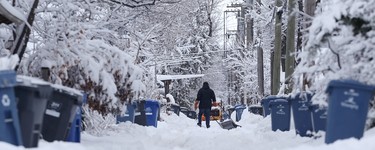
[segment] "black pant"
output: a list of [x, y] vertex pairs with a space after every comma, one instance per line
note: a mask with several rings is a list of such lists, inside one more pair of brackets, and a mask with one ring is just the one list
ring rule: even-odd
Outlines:
[[202, 114], [206, 115], [205, 116], [206, 123], [206, 127], [210, 126], [210, 118], [211, 108], [199, 108], [198, 119], [198, 124], [201, 124], [202, 118]]

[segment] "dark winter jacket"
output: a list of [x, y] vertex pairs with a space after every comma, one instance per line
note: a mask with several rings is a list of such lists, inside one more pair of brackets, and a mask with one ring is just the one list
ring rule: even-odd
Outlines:
[[196, 100], [199, 101], [199, 107], [200, 109], [204, 109], [211, 108], [212, 106], [212, 102], [216, 102], [215, 94], [213, 90], [211, 89], [210, 88], [208, 83], [206, 82], [204, 82], [203, 85], [203, 87], [198, 91], [197, 98]]

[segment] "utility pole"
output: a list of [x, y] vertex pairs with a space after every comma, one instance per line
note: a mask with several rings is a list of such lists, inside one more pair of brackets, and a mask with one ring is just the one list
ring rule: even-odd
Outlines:
[[246, 37], [247, 37], [246, 40], [246, 46], [248, 50], [250, 49], [253, 41], [253, 20], [250, 15], [247, 15], [246, 20], [246, 34], [247, 32]]
[[[252, 49], [253, 45], [253, 40], [254, 42], [253, 35], [253, 19], [251, 17], [250, 13], [245, 15], [246, 27], [246, 46], [245, 46], [247, 51], [250, 51]], [[251, 0], [247, 0], [246, 3], [248, 5], [243, 6], [242, 10], [244, 11], [241, 13], [245, 14], [246, 11], [244, 10], [250, 10], [250, 12], [253, 8], [253, 1]], [[248, 88], [249, 88], [247, 83], [244, 84], [243, 92], [244, 96], [243, 95], [244, 102], [242, 103], [246, 105], [248, 104], [247, 100]]]
[[276, 13], [275, 30], [275, 40], [273, 57], [272, 72], [272, 83], [271, 93], [272, 95], [276, 95], [278, 93], [280, 86], [280, 66], [281, 60], [280, 62], [281, 52], [281, 36], [282, 14], [283, 12], [281, 8], [282, 2], [281, 0], [275, 0], [276, 2], [276, 8], [274, 9], [278, 9], [274, 12]]
[[[224, 58], [227, 58], [228, 52], [229, 54], [228, 50], [227, 45], [226, 45], [229, 40], [230, 36], [236, 36], [236, 39], [237, 43], [243, 43], [244, 41], [244, 33], [245, 29], [244, 25], [244, 15], [242, 7], [242, 4], [235, 4], [231, 3], [233, 4], [227, 6], [227, 8], [232, 8], [234, 9], [224, 11]], [[228, 104], [231, 105], [231, 100], [234, 95], [235, 94], [231, 92], [234, 91], [234, 86], [232, 82], [235, 81], [235, 76], [232, 71], [232, 68], [228, 68], [227, 78], [228, 84]], [[226, 25], [227, 13], [237, 13], [237, 29], [235, 30], [228, 30], [226, 29]], [[240, 7], [242, 9], [237, 9]], [[242, 23], [242, 27], [241, 25]]]
[[293, 0], [288, 0], [288, 18], [287, 37], [286, 49], [285, 70], [285, 83], [287, 84], [285, 92], [286, 92], [286, 94], [291, 92], [292, 90], [292, 75], [294, 71], [295, 63], [295, 59], [294, 55], [295, 51], [295, 15], [294, 11], [295, 5], [295, 1]]
[[258, 92], [260, 96], [263, 96], [264, 94], [264, 76], [263, 59], [263, 50], [261, 46], [259, 45], [262, 43], [258, 43], [257, 52], [257, 63], [258, 63], [257, 67], [258, 83]]
[[[256, 42], [257, 54], [257, 67], [258, 85], [258, 95], [262, 97], [264, 96], [264, 76], [263, 59], [263, 50], [261, 46], [261, 40], [257, 40]], [[257, 37], [260, 37], [261, 35], [261, 30], [259, 29], [257, 29]], [[260, 15], [260, 8], [252, 8], [257, 10], [258, 15]], [[257, 3], [260, 4], [261, 4], [261, 0], [257, 0]]]
[[[253, 40], [254, 33], [253, 30], [254, 32], [253, 26], [254, 22], [253, 24], [253, 19], [251, 18], [251, 14], [247, 14], [246, 17], [246, 35], [247, 39], [246, 46], [249, 50], [250, 48], [250, 47], [253, 43], [254, 38]], [[254, 5], [253, 0], [246, 0], [247, 6], [246, 10], [247, 9], [252, 10], [254, 9], [253, 6]], [[245, 15], [245, 9], [242, 10], [244, 10], [243, 12]]]
[[[233, 8], [237, 9], [237, 39], [237, 43], [243, 44], [245, 40], [245, 10], [243, 5], [241, 4], [235, 3], [234, 5], [233, 3], [230, 5], [226, 7], [229, 8]], [[236, 8], [240, 8], [239, 10]]]

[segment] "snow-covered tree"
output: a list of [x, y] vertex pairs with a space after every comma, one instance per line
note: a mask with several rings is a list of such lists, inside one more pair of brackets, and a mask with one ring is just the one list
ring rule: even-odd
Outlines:
[[103, 20], [107, 19], [106, 15], [109, 14], [110, 6], [105, 3], [87, 3], [84, 1], [68, 0], [64, 1], [46, 0], [39, 7], [35, 22], [35, 36], [34, 43], [35, 49], [31, 50], [29, 57], [22, 62], [21, 67], [24, 74], [35, 76], [40, 76], [39, 71], [41, 67], [49, 67], [51, 70], [51, 82], [71, 87], [82, 90], [88, 94], [88, 102], [91, 108], [98, 110], [103, 113], [111, 112], [126, 101], [132, 100], [144, 91], [144, 87], [141, 81], [142, 77], [142, 70], [134, 64], [134, 58], [123, 50], [109, 42], [115, 41], [118, 36], [116, 32], [109, 30], [106, 26], [102, 24]]
[[[274, 1], [254, 1], [252, 5], [247, 6], [253, 9], [248, 9], [247, 16], [250, 16], [253, 20], [254, 37], [250, 44], [248, 48], [244, 48], [242, 43], [231, 42], [229, 49], [230, 54], [226, 60], [229, 68], [232, 68], [232, 77], [236, 81], [233, 83], [237, 86], [231, 88], [230, 92], [234, 95], [245, 98], [249, 101], [250, 104], [257, 103], [263, 96], [258, 93], [257, 60], [257, 48], [260, 47], [263, 49], [264, 82], [265, 92], [265, 96], [270, 94], [270, 81], [271, 75], [270, 68], [271, 53], [273, 49], [274, 24], [273, 17]], [[240, 103], [240, 99], [238, 97], [236, 102], [233, 103]]]
[[336, 79], [351, 79], [359, 81], [365, 84], [375, 84], [374, 76], [375, 62], [373, 58], [375, 55], [374, 47], [375, 31], [375, 25], [374, 16], [375, 2], [366, 0], [335, 0], [331, 1], [322, 1], [317, 9], [315, 17], [309, 30], [308, 39], [303, 51], [299, 55], [300, 62], [295, 71], [294, 77], [295, 81], [295, 92], [301, 91], [302, 87], [303, 77], [309, 81], [309, 90], [316, 93], [313, 100], [320, 103], [326, 104], [326, 96], [324, 93], [329, 81]]
[[[147, 73], [151, 77], [153, 73], [174, 75], [177, 74], [200, 74], [205, 72], [213, 63], [213, 57], [218, 49], [216, 37], [218, 29], [217, 30], [218, 23], [215, 11], [218, 1], [203, 1], [196, 0], [192, 1], [180, 1], [179, 3], [159, 5], [150, 9], [150, 15], [143, 16], [139, 21], [142, 21], [143, 30], [147, 30], [146, 35], [138, 36], [137, 41], [145, 41], [135, 43], [144, 43], [137, 53], [137, 57], [141, 58], [139, 64], [146, 67], [151, 68]], [[201, 87], [202, 80], [198, 79], [191, 79], [187, 80], [175, 80], [173, 85], [179, 85], [172, 87], [171, 92], [178, 102], [186, 101], [184, 104], [188, 105], [189, 101], [193, 101], [196, 93], [194, 91]], [[156, 72], [153, 70], [156, 65]]]

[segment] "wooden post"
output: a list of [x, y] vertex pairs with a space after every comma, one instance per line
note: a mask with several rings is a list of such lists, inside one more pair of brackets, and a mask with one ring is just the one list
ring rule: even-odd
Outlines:
[[169, 94], [169, 86], [171, 82], [171, 80], [162, 80], [164, 84], [165, 93], [164, 97], [165, 96], [168, 94]]
[[[257, 66], [258, 84], [258, 95], [262, 97], [264, 96], [264, 72], [263, 55], [263, 50], [261, 42], [261, 40], [259, 40], [257, 44]], [[261, 31], [262, 30], [258, 29], [256, 35], [257, 33], [257, 37], [260, 37], [261, 35]], [[255, 8], [253, 9], [257, 9], [257, 12], [260, 16], [260, 8]], [[257, 2], [259, 5], [261, 4], [261, 0], [257, 0]]]
[[[272, 80], [271, 82], [272, 86], [271, 93], [272, 95], [276, 95], [278, 93], [280, 86], [280, 75], [281, 51], [281, 36], [282, 31], [281, 27], [282, 23], [282, 15], [283, 11], [281, 10], [276, 10], [275, 13], [276, 18], [275, 25], [275, 43], [273, 56], [272, 73]], [[276, 7], [278, 7], [274, 9], [281, 8], [282, 3], [281, 0], [276, 0]]]
[[295, 6], [294, 0], [288, 0], [288, 17], [287, 36], [286, 50], [285, 71], [285, 83], [287, 84], [285, 92], [286, 92], [286, 94], [291, 92], [292, 90], [292, 77], [291, 77], [294, 71], [295, 59], [294, 55], [295, 51], [295, 13], [293, 13]]
[[257, 67], [258, 83], [258, 96], [259, 94], [262, 98], [264, 95], [264, 76], [263, 59], [263, 51], [262, 47], [258, 46], [257, 49]]

